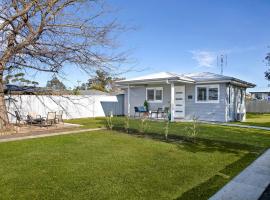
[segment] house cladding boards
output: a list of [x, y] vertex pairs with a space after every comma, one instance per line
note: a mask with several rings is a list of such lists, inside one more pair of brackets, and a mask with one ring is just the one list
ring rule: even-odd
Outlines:
[[[132, 87], [130, 89], [130, 113], [132, 117], [134, 114], [134, 107], [137, 106], [143, 106], [144, 102], [146, 99], [146, 89], [149, 88], [157, 88], [162, 87], [163, 89], [163, 98], [162, 102], [149, 102], [149, 108], [153, 110], [155, 110], [158, 108], [169, 107], [170, 105], [170, 89], [171, 91], [170, 85], [166, 84], [167, 85], [149, 85], [151, 84], [148, 85]], [[125, 90], [125, 108], [129, 107], [128, 106], [128, 99], [127, 90]], [[127, 114], [127, 109], [125, 109], [125, 114]]]
[[[152, 74], [147, 76], [124, 80], [117, 82], [125, 88], [130, 88], [128, 94], [128, 89], [126, 89], [125, 102], [125, 108], [128, 108], [128, 96], [130, 96], [130, 114], [134, 116], [134, 106], [143, 106], [145, 100], [148, 99], [150, 110], [156, 110], [160, 108], [170, 107], [171, 117], [172, 121], [175, 119], [185, 119], [190, 120], [196, 117], [200, 120], [209, 121], [218, 121], [222, 122], [240, 120], [244, 120], [246, 112], [245, 103], [245, 94], [246, 88], [252, 88], [256, 85], [236, 78], [208, 72], [189, 74], [185, 74], [179, 75], [174, 73], [162, 72], [163, 73]], [[176, 87], [178, 86], [185, 86], [184, 92], [182, 87]], [[171, 94], [171, 91], [175, 91], [175, 94]], [[185, 98], [183, 102], [183, 94]], [[161, 96], [161, 90], [162, 92], [162, 99]]]
[[[185, 119], [192, 119], [194, 116], [199, 117], [200, 120], [217, 121], [225, 121], [225, 117], [226, 113], [225, 109], [226, 107], [225, 103], [226, 103], [226, 84], [220, 84], [219, 95], [219, 103], [196, 103], [195, 100], [196, 96], [195, 95], [196, 84], [175, 84], [175, 86], [180, 85], [185, 85], [185, 98], [186, 102], [185, 111]], [[130, 89], [130, 108], [131, 116], [135, 115], [134, 114], [134, 106], [143, 106], [143, 104], [146, 99], [146, 89], [148, 88], [163, 87], [163, 102], [149, 102], [150, 110], [155, 110], [160, 107], [162, 108], [170, 106], [171, 88], [170, 84], [165, 84], [163, 85], [148, 85], [132, 87]], [[125, 107], [128, 108], [128, 103], [127, 96], [129, 95], [125, 95]], [[125, 114], [127, 114], [127, 110], [125, 110]], [[127, 89], [125, 93], [127, 94]]]
[[[219, 103], [202, 103], [196, 102], [196, 98], [195, 93], [196, 85], [194, 84], [186, 84], [186, 101], [185, 114], [186, 114], [185, 118], [188, 119], [192, 119], [193, 117], [194, 116], [199, 118], [199, 120], [214, 121], [225, 121], [226, 111], [225, 112], [226, 104], [226, 84], [222, 83], [223, 84], [219, 84]], [[192, 99], [189, 99], [189, 96], [192, 96]], [[207, 83], [202, 85], [207, 86]], [[200, 86], [200, 84], [197, 85]]]

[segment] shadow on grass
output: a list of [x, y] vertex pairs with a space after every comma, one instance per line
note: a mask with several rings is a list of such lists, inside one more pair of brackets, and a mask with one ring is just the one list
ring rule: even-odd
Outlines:
[[236, 153], [240, 150], [245, 150], [250, 152], [261, 153], [265, 150], [263, 148], [252, 145], [235, 143], [231, 142], [223, 141], [218, 141], [211, 139], [202, 138], [196, 137], [195, 140], [197, 142], [191, 142], [195, 139], [186, 136], [170, 134], [168, 137], [168, 140], [165, 140], [164, 135], [157, 133], [152, 132], [142, 133], [140, 132], [136, 129], [129, 129], [128, 133], [125, 130], [122, 126], [115, 126], [114, 129], [118, 131], [139, 137], [149, 138], [165, 142], [174, 143], [176, 143], [178, 147], [187, 151], [192, 152], [194, 153], [203, 151], [208, 152], [219, 151], [231, 153]]
[[[139, 130], [135, 128], [130, 128], [128, 132], [124, 129], [124, 124], [119, 122], [113, 125], [115, 125], [113, 129], [121, 132], [125, 134], [129, 134], [136, 137], [153, 139], [154, 140], [170, 143], [174, 143], [178, 148], [182, 150], [187, 151], [194, 153], [201, 152], [209, 152], [209, 153], [217, 151], [231, 153], [239, 155], [239, 154], [243, 154], [243, 150], [247, 152], [238, 160], [232, 163], [221, 170], [215, 175], [206, 181], [198, 185], [187, 191], [180, 196], [175, 199], [179, 200], [189, 199], [191, 200], [204, 199], [208, 199], [213, 195], [223, 186], [259, 156], [265, 149], [261, 147], [256, 146], [247, 144], [242, 144], [234, 142], [217, 140], [197, 137], [194, 139], [187, 136], [172, 134], [169, 135], [168, 140], [165, 140], [164, 135], [153, 130], [149, 130], [145, 133], [139, 132]], [[105, 119], [102, 123], [106, 123]]]
[[[209, 153], [217, 151], [236, 154], [243, 154], [243, 150], [247, 152], [238, 160], [232, 163], [221, 170], [215, 175], [206, 181], [198, 185], [187, 191], [180, 196], [175, 199], [179, 200], [183, 200], [190, 199], [188, 200], [207, 199], [213, 195], [223, 186], [228, 182], [241, 171], [245, 168], [261, 154], [264, 150], [263, 148], [250, 145], [220, 141], [216, 141], [208, 139], [202, 138], [196, 138], [196, 142], [191, 142], [190, 138], [184, 136], [174, 135], [170, 135], [168, 140], [165, 140], [163, 135], [155, 133], [139, 133], [137, 129], [130, 129], [128, 134], [132, 135], [136, 137], [144, 138], [148, 138], [169, 143], [174, 143], [178, 148], [182, 150], [187, 151], [194, 153], [201, 152], [209, 152]], [[114, 127], [114, 129], [122, 132], [123, 133], [127, 134], [122, 127]]]
[[213, 195], [224, 185], [228, 182], [235, 176], [243, 169], [249, 165], [250, 163], [256, 159], [258, 155], [255, 153], [250, 153], [246, 154], [241, 158], [235, 162], [227, 166], [218, 173], [206, 181], [196, 186], [182, 194], [180, 197], [176, 198], [176, 200], [185, 200], [189, 199], [189, 200], [193, 199], [195, 200], [199, 199], [201, 200], [208, 199]]

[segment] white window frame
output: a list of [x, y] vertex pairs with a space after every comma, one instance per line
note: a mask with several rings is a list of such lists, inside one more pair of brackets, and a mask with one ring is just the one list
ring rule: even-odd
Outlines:
[[[146, 99], [145, 97], [146, 101], [148, 101], [150, 103], [162, 103], [163, 101], [163, 87], [150, 87], [152, 88], [148, 87], [150, 88], [146, 88]], [[147, 93], [148, 91], [149, 90], [154, 90], [154, 100], [149, 100], [147, 99], [148, 97]], [[161, 90], [162, 91], [161, 100], [156, 100], [156, 90]]]
[[[216, 85], [196, 85], [195, 88], [195, 103], [219, 103], [220, 101], [220, 85], [218, 84], [214, 84]], [[211, 88], [217, 88], [218, 90], [218, 100], [209, 100], [209, 89]], [[198, 88], [206, 88], [206, 100], [204, 101], [205, 100], [201, 101], [203, 100], [198, 100]]]

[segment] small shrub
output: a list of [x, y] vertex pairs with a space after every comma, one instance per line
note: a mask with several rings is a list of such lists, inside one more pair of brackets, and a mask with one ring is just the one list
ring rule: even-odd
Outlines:
[[148, 118], [144, 117], [140, 119], [140, 123], [139, 132], [141, 133], [145, 133], [148, 127], [147, 119]]
[[166, 120], [165, 122], [164, 131], [165, 139], [168, 140], [169, 128], [169, 126], [170, 120]]
[[147, 100], [144, 101], [144, 106], [147, 112], [148, 110], [149, 112], [149, 102], [148, 104]]
[[192, 120], [191, 125], [190, 127], [186, 127], [187, 132], [189, 137], [190, 137], [192, 142], [194, 143], [196, 142], [196, 138], [199, 132], [199, 125], [198, 118], [199, 117], [193, 116]]
[[109, 116], [106, 117], [107, 127], [110, 131], [111, 130], [113, 129], [113, 119], [112, 121], [113, 116], [112, 111]]
[[128, 133], [129, 133], [130, 125], [130, 117], [129, 116], [125, 116], [124, 127], [125, 131]]

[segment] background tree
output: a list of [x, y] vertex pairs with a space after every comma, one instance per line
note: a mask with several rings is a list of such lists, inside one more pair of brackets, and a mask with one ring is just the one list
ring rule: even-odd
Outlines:
[[89, 89], [94, 89], [106, 92], [109, 91], [110, 83], [112, 82], [112, 78], [107, 71], [97, 70], [96, 72], [96, 76], [94, 78], [90, 79], [89, 79], [87, 84]]
[[94, 89], [106, 92], [109, 92], [119, 90], [119, 87], [117, 87], [116, 82], [116, 81], [125, 79], [123, 78], [115, 77], [109, 74], [108, 72], [100, 70], [98, 70], [97, 69], [96, 74], [93, 78], [89, 79], [87, 83], [86, 84], [84, 83], [78, 88], [85, 91], [85, 88], [90, 89]]
[[108, 17], [108, 10], [99, 0], [2, 0], [0, 3], [0, 129], [5, 127], [9, 124], [4, 97], [4, 75], [16, 74], [23, 71], [30, 73], [35, 73], [35, 71], [51, 73], [59, 73], [64, 65], [70, 65], [79, 67], [86, 72], [92, 72], [98, 69], [107, 70], [113, 68], [114, 64], [119, 63], [125, 60], [125, 54], [115, 54], [113, 50], [118, 46], [115, 43], [115, 39], [119, 32], [125, 30], [117, 24], [115, 19], [111, 16]]
[[57, 90], [66, 90], [66, 86], [55, 76], [53, 76], [53, 78], [49, 81], [47, 81], [46, 87], [50, 89]]
[[25, 74], [23, 73], [16, 73], [18, 74], [10, 75], [6, 75], [4, 79], [4, 84], [13, 84], [21, 86], [37, 86], [39, 83], [38, 82], [29, 80], [25, 78]]
[[266, 65], [268, 68], [266, 72], [265, 70], [265, 78], [268, 80], [270, 80], [270, 68], [269, 70], [270, 66], [270, 53], [267, 53], [266, 57], [265, 58]]

